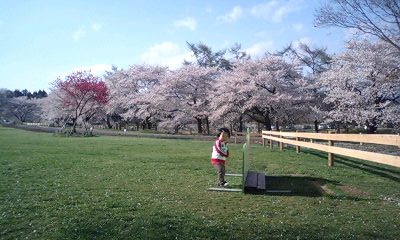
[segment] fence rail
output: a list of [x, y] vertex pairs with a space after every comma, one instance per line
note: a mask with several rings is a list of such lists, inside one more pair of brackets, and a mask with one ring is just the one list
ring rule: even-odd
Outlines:
[[[247, 142], [246, 141], [247, 132], [234, 132], [233, 135], [234, 139], [234, 143], [237, 144], [240, 142], [243, 143]], [[252, 139], [253, 143], [257, 142], [257, 140], [261, 140], [262, 134], [260, 133], [254, 133], [252, 132], [248, 134], [251, 136], [251, 141]]]
[[[347, 134], [333, 134], [313, 133], [291, 132], [286, 132], [262, 131], [263, 144], [265, 147], [265, 139], [270, 140], [270, 146], [272, 149], [273, 141], [280, 142], [280, 149], [283, 150], [283, 144], [290, 144], [296, 146], [296, 151], [300, 153], [300, 147], [304, 147], [323, 151], [328, 153], [328, 166], [333, 166], [334, 160], [334, 154], [346, 156], [393, 166], [400, 167], [400, 156], [397, 156], [385, 154], [338, 147], [334, 146], [334, 142], [346, 142], [367, 143], [396, 146], [400, 148], [400, 136], [396, 135], [375, 135]], [[309, 139], [326, 140], [328, 144], [327, 145], [311, 142], [306, 142], [305, 139]]]

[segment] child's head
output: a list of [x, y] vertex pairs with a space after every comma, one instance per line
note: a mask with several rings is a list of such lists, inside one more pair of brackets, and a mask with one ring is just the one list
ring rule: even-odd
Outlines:
[[217, 138], [221, 138], [219, 139], [226, 141], [230, 138], [230, 133], [229, 129], [225, 128], [219, 128], [217, 132]]

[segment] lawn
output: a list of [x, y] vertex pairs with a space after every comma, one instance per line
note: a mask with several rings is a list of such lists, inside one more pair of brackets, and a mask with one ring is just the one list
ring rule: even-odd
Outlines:
[[[209, 162], [212, 143], [207, 141], [179, 140], [121, 137], [58, 137], [48, 133], [39, 133], [0, 127], [0, 239], [205, 239], [398, 239], [400, 235], [400, 169], [358, 160], [337, 157], [333, 168], [327, 167], [326, 154], [310, 151], [297, 154], [292, 150], [281, 151], [253, 145], [251, 151], [252, 169], [265, 172], [269, 189], [291, 190], [289, 194], [269, 194], [258, 192], [249, 194], [237, 193], [207, 192], [207, 188], [215, 186], [216, 174]], [[227, 166], [229, 172], [241, 172], [241, 145], [230, 144], [232, 156]], [[240, 178], [229, 178], [232, 187], [240, 187]]]

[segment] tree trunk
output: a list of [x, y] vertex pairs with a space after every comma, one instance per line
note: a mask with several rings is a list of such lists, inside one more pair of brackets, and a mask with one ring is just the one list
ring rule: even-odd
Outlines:
[[111, 118], [110, 115], [107, 114], [106, 117], [106, 124], [108, 129], [111, 129], [112, 127], [112, 125], [110, 119]]
[[210, 135], [210, 131], [209, 120], [207, 116], [205, 120], [206, 120], [207, 136], [208, 135]]
[[278, 120], [275, 121], [276, 131], [280, 131], [279, 124]]
[[340, 133], [340, 123], [337, 123], [336, 126], [336, 133]]
[[240, 115], [239, 120], [239, 132], [242, 132], [243, 130], [243, 119], [242, 115]]
[[74, 120], [73, 123], [71, 134], [77, 133], [76, 132], [76, 120]]
[[85, 132], [86, 134], [89, 133], [87, 123], [87, 121], [83, 121], [84, 129], [85, 127]]
[[376, 131], [378, 127], [374, 118], [371, 122], [367, 121], [366, 120], [367, 130], [367, 134], [372, 134], [376, 133]]
[[174, 134], [178, 134], [179, 132], [179, 125], [178, 125], [176, 126], [175, 126], [174, 130]]
[[151, 130], [150, 129], [152, 128], [152, 125], [151, 120], [150, 122], [147, 118], [146, 121], [147, 129]]
[[197, 126], [199, 135], [200, 134], [202, 133], [202, 119], [200, 118], [195, 118], [197, 121]]
[[372, 134], [376, 133], [377, 127], [376, 125], [368, 125], [367, 132], [367, 134]]
[[314, 122], [314, 128], [316, 133], [320, 132], [319, 131], [318, 125], [319, 123], [316, 119]]
[[271, 122], [269, 116], [265, 116], [264, 120], [265, 118], [264, 124], [267, 131], [271, 131], [272, 130], [271, 126]]

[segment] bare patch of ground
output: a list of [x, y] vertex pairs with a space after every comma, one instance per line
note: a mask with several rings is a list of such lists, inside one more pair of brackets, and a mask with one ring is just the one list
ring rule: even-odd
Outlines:
[[325, 184], [320, 181], [316, 180], [317, 181], [310, 181], [310, 183], [320, 190], [321, 194], [325, 195], [326, 194], [330, 195], [334, 195], [335, 193], [325, 185]]
[[353, 196], [364, 196], [368, 195], [368, 193], [357, 188], [353, 186], [345, 185], [340, 185], [342, 186], [338, 186], [338, 187], [340, 190]]

